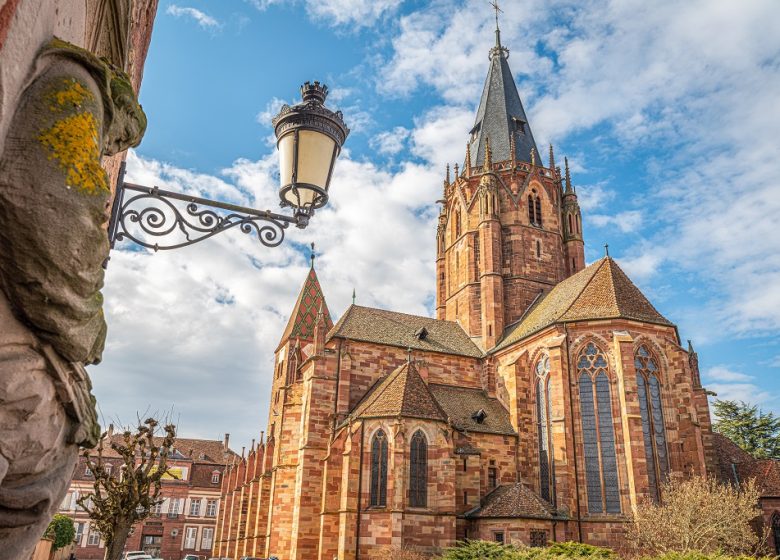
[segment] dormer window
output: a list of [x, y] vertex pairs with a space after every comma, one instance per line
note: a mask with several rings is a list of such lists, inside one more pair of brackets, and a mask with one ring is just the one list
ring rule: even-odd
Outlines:
[[471, 417], [477, 424], [483, 424], [486, 418], [487, 418], [487, 413], [483, 410], [485, 409], [479, 409], [479, 410], [473, 413]]
[[424, 327], [419, 328], [415, 333], [415, 337], [419, 340], [424, 340], [426, 339], [428, 335], [428, 330]]
[[520, 134], [525, 134], [525, 126], [526, 122], [522, 119], [518, 117], [512, 117], [512, 119], [515, 129], [516, 132]]
[[213, 471], [211, 480], [212, 484], [219, 484], [220, 480], [220, 472], [218, 471]]
[[481, 123], [478, 123], [471, 129], [470, 134], [470, 143], [475, 141], [481, 127]]

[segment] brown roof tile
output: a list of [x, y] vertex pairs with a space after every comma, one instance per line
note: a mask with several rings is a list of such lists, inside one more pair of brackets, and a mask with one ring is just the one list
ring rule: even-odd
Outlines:
[[551, 519], [559, 517], [552, 505], [541, 498], [521, 483], [515, 483], [507, 485], [501, 485], [485, 496], [479, 508], [468, 513], [466, 517], [473, 518], [530, 518]]
[[356, 417], [393, 417], [400, 416], [446, 421], [446, 416], [434, 398], [425, 382], [421, 377], [413, 363], [405, 363], [377, 383], [355, 407], [352, 415]]
[[[456, 322], [442, 320], [373, 308], [351, 305], [329, 334], [328, 339], [336, 337], [414, 349], [475, 357], [480, 357], [484, 354]], [[416, 334], [422, 327], [428, 332], [424, 338], [419, 338]]]
[[552, 324], [584, 320], [622, 318], [668, 325], [673, 324], [662, 316], [627, 276], [612, 258], [605, 257], [556, 285], [551, 291], [538, 301], [520, 321], [507, 328], [502, 339], [495, 350], [504, 348]]
[[[515, 434], [508, 411], [497, 399], [489, 397], [483, 390], [447, 385], [429, 384], [430, 391], [446, 414], [457, 428], [474, 432], [478, 432], [511, 435]], [[471, 416], [481, 409], [485, 411], [486, 416], [482, 424], [477, 423]]]
[[780, 497], [780, 460], [772, 459], [763, 459], [757, 460], [755, 459], [749, 462], [738, 464], [735, 467], [740, 482], [745, 482], [754, 478], [762, 497]]

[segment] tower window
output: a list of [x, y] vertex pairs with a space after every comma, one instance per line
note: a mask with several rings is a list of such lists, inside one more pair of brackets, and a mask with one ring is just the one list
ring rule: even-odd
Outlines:
[[572, 215], [570, 214], [568, 214], [568, 220], [569, 232], [570, 234], [574, 233], [574, 231], [572, 219]]
[[540, 258], [541, 256], [541, 244], [539, 240], [537, 240], [536, 243], [536, 254], [537, 258]]
[[497, 469], [494, 465], [488, 468], [488, 485], [490, 489], [496, 488], [497, 484]]
[[528, 205], [529, 221], [532, 225], [536, 223], [535, 210], [534, 200], [532, 195], [528, 195]]
[[461, 233], [461, 215], [460, 210], [456, 211], [454, 216], [455, 224], [455, 237], [456, 239], [460, 237]]
[[588, 510], [591, 513], [621, 513], [617, 468], [610, 385], [607, 373], [608, 366], [604, 353], [592, 342], [578, 356], [577, 369], [579, 377], [579, 391], [582, 435], [583, 439]]
[[534, 188], [528, 196], [528, 204], [529, 222], [533, 225], [540, 227], [542, 226], [541, 200]]
[[640, 346], [635, 355], [635, 365], [637, 373], [637, 385], [644, 444], [648, 471], [648, 476], [651, 495], [657, 501], [660, 497], [659, 483], [667, 476], [669, 469], [669, 464], [666, 446], [666, 438], [661, 399], [661, 388], [656, 374], [658, 370], [657, 363], [645, 346]]
[[387, 465], [388, 445], [387, 438], [383, 430], [380, 429], [374, 436], [372, 440], [370, 488], [370, 505], [376, 507], [384, 507], [386, 504], [387, 480]]
[[410, 477], [409, 502], [411, 507], [427, 507], [427, 441], [422, 431], [418, 430], [413, 436], [411, 441], [410, 456]]

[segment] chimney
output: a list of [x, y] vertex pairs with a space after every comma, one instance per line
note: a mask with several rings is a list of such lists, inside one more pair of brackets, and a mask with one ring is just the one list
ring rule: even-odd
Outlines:
[[229, 450], [229, 442], [230, 434], [226, 432], [224, 436], [223, 451], [226, 452]]

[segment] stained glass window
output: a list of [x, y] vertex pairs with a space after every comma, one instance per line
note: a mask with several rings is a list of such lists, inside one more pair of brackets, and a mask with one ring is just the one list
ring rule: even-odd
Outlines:
[[661, 398], [661, 388], [657, 376], [658, 368], [656, 359], [644, 346], [640, 346], [635, 355], [635, 365], [637, 373], [637, 386], [645, 452], [647, 460], [649, 485], [650, 493], [656, 500], [660, 498], [660, 484], [668, 474], [669, 468], [663, 412]]
[[387, 477], [387, 465], [388, 445], [387, 438], [383, 430], [380, 429], [374, 436], [372, 440], [371, 451], [371, 469], [370, 492], [370, 506], [382, 507], [386, 505]]
[[409, 498], [411, 507], [427, 507], [427, 441], [422, 431], [418, 430], [413, 436], [411, 441], [410, 456], [410, 494]]
[[589, 513], [617, 513], [621, 512], [619, 483], [618, 479], [610, 384], [607, 372], [608, 364], [602, 351], [594, 343], [589, 343], [579, 355], [577, 362], [582, 430], [588, 509]]
[[535, 368], [536, 378], [536, 406], [537, 428], [540, 475], [540, 495], [549, 502], [554, 503], [554, 459], [552, 451], [552, 438], [550, 422], [551, 415], [550, 406], [550, 383], [549, 379], [550, 365], [548, 356], [544, 356], [537, 363]]

